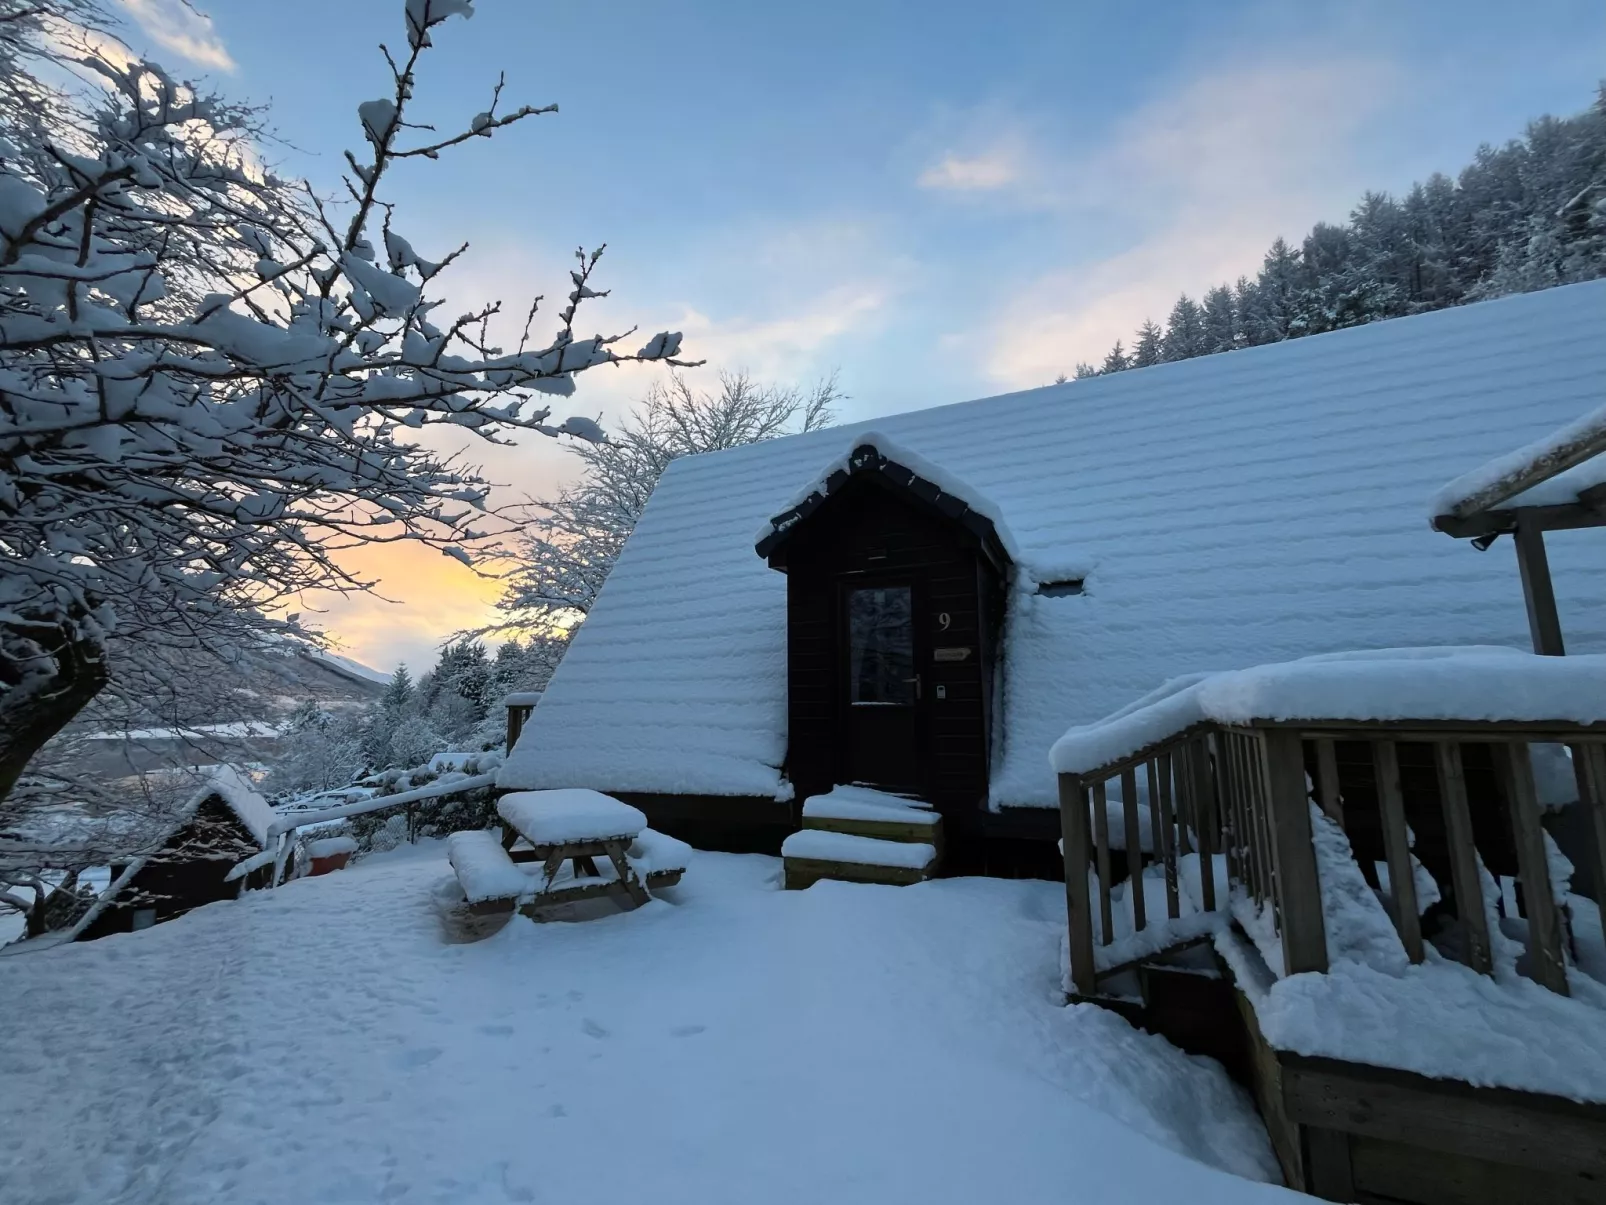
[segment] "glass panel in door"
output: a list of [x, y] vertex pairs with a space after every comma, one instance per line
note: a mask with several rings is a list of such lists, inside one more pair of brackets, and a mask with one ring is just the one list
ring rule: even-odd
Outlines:
[[854, 707], [881, 706], [913, 706], [917, 700], [913, 623], [912, 594], [910, 586], [859, 587], [850, 591], [848, 602], [849, 666], [849, 704]]

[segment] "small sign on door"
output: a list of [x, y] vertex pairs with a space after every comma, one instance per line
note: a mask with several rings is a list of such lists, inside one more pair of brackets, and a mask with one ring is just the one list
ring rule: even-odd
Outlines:
[[968, 660], [973, 650], [968, 647], [942, 647], [933, 649], [933, 657], [936, 662], [962, 662]]

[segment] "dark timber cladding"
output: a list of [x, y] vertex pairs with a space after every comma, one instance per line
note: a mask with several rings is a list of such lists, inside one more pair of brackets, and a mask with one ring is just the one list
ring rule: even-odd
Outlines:
[[757, 551], [788, 576], [789, 774], [801, 799], [842, 782], [862, 782], [917, 794], [942, 810], [951, 838], [979, 830], [987, 793], [997, 635], [1001, 625], [1007, 556], [989, 519], [866, 444], [810, 498], [774, 521], [775, 531], [759, 543]]

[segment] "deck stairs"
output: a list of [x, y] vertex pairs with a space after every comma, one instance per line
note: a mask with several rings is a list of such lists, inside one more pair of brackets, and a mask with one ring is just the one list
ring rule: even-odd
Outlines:
[[942, 847], [941, 815], [923, 801], [858, 786], [837, 786], [828, 793], [807, 798], [802, 809], [802, 829], [786, 839], [782, 848], [786, 889], [804, 889], [820, 879], [899, 885], [913, 884], [934, 876], [940, 864]]

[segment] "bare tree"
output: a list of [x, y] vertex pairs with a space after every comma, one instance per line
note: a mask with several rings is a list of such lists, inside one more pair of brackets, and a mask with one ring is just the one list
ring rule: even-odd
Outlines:
[[[538, 297], [514, 350], [493, 346], [488, 331], [499, 304], [440, 322], [425, 291], [467, 244], [429, 261], [396, 228], [380, 187], [398, 161], [433, 158], [556, 107], [503, 109], [498, 81], [487, 109], [447, 136], [408, 120], [420, 62], [445, 20], [472, 12], [468, 0], [405, 0], [406, 44], [398, 56], [381, 47], [391, 71], [391, 92], [357, 107], [364, 149], [348, 153], [343, 200], [326, 201], [257, 166], [254, 114], [175, 80], [154, 64], [88, 50], [72, 64], [106, 84], [69, 132], [7, 115], [0, 151], [0, 800], [7, 796], [37, 751], [107, 685], [152, 650], [228, 650], [294, 631], [265, 617], [306, 589], [362, 590], [370, 585], [341, 566], [340, 552], [362, 542], [417, 540], [468, 563], [493, 535], [486, 483], [477, 470], [413, 442], [416, 430], [445, 424], [494, 442], [519, 429], [598, 440], [601, 430], [580, 416], [555, 425], [535, 396], [572, 394], [576, 373], [624, 360], [678, 362], [679, 334], [659, 333], [634, 350], [620, 350], [624, 334], [581, 336], [574, 324], [583, 304], [606, 294], [593, 284], [600, 251], [580, 252], [551, 338], [532, 340]], [[48, 37], [50, 20], [95, 16], [89, 3], [0, 1], [10, 63], [62, 62]]]
[[698, 391], [677, 371], [665, 382], [655, 382], [634, 411], [605, 442], [572, 444], [570, 450], [583, 464], [582, 478], [555, 498], [530, 505], [515, 545], [507, 587], [498, 605], [505, 619], [492, 630], [537, 630], [571, 622], [587, 614], [665, 469], [675, 459], [823, 428], [835, 421], [835, 405], [844, 398], [834, 373], [807, 389], [759, 383], [743, 372], [721, 374], [718, 392]]

